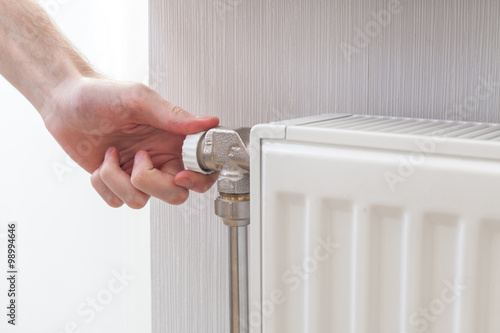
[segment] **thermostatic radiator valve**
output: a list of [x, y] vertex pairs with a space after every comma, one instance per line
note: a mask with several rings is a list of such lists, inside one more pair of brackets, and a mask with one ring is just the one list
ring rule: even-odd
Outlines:
[[187, 136], [183, 146], [183, 158], [184, 164], [187, 169], [205, 174], [220, 172], [217, 183], [219, 196], [215, 201], [215, 212], [229, 228], [230, 289], [231, 333], [249, 333], [249, 303], [248, 280], [248, 258], [247, 227], [250, 222], [250, 175], [249, 171], [250, 157], [248, 148], [250, 133], [250, 128], [242, 128], [234, 130], [222, 127], [218, 127], [205, 132]]

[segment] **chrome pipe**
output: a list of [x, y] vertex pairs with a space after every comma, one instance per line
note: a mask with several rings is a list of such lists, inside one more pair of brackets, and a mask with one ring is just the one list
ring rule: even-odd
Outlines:
[[234, 194], [232, 195], [222, 195], [215, 200], [215, 212], [217, 216], [221, 217], [229, 232], [229, 250], [230, 294], [230, 333], [249, 333], [249, 307], [248, 266], [248, 248], [247, 229], [250, 222], [250, 198], [249, 194]]
[[248, 255], [247, 232], [247, 227], [229, 227], [229, 238], [230, 276], [230, 289], [231, 333], [248, 333], [249, 329], [248, 325], [249, 321], [249, 300], [248, 277]]

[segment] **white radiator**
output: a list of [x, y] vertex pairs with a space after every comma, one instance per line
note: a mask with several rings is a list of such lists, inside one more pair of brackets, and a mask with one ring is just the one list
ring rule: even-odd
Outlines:
[[260, 126], [253, 128], [251, 142], [251, 210], [251, 289], [250, 322], [253, 333], [300, 332], [373, 333], [496, 333], [500, 332], [500, 125], [366, 116], [328, 115]]

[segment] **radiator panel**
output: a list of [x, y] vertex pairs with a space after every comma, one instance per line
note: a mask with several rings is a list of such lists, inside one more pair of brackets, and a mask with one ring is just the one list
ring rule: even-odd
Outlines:
[[[358, 333], [475, 332], [499, 332], [500, 326], [497, 311], [500, 305], [500, 215], [498, 202], [500, 197], [500, 148], [488, 145], [489, 152], [482, 146], [464, 148], [463, 156], [457, 156], [461, 142], [440, 142], [432, 154], [426, 154], [412, 172], [402, 176], [398, 171], [401, 161], [414, 158], [415, 137], [406, 135], [397, 138], [397, 133], [373, 133], [379, 137], [371, 140], [365, 129], [377, 126], [402, 126], [405, 120], [386, 118], [372, 124], [368, 121], [356, 122], [361, 135], [347, 145], [342, 134], [345, 129], [330, 128], [322, 122], [311, 124], [306, 131], [298, 126], [287, 126], [284, 139], [263, 139], [260, 146], [260, 179], [258, 204], [252, 203], [259, 211], [258, 226], [253, 225], [252, 246], [262, 259], [252, 267], [261, 280], [253, 285], [253, 299], [260, 303], [262, 325], [253, 324], [253, 332], [354, 332]], [[381, 149], [376, 141], [382, 135], [393, 135], [386, 149]], [[387, 179], [388, 172], [404, 179], [392, 184]], [[458, 125], [441, 122], [435, 126], [441, 129]], [[342, 118], [345, 127], [350, 118]], [[297, 140], [296, 133], [300, 133], [303, 139]], [[471, 142], [461, 139], [466, 147]], [[253, 312], [260, 308], [253, 303]], [[475, 144], [486, 144], [476, 139]]]

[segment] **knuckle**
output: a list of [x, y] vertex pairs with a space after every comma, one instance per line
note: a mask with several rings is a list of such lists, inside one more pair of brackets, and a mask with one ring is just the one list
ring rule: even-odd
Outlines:
[[124, 203], [120, 199], [115, 196], [110, 196], [105, 200], [108, 205], [114, 208], [118, 208], [122, 206], [123, 206]]
[[95, 190], [98, 190], [99, 188], [99, 183], [100, 185], [99, 178], [99, 173], [97, 172], [95, 172], [91, 175], [90, 180], [91, 184]]
[[143, 84], [139, 83], [137, 83], [132, 86], [128, 94], [128, 100], [127, 98], [128, 105], [134, 108], [137, 108], [147, 100], [151, 93], [151, 89], [147, 86]]
[[148, 183], [148, 173], [146, 170], [142, 169], [134, 169], [132, 174], [131, 177], [131, 182], [133, 186], [139, 189], [142, 189], [146, 187]]
[[178, 126], [176, 125], [183, 122], [184, 117], [189, 115], [189, 113], [180, 107], [174, 104], [170, 104], [170, 106], [169, 111], [172, 124], [172, 126]]
[[137, 195], [135, 196], [126, 202], [129, 207], [133, 209], [140, 209], [144, 207], [147, 203], [148, 202], [148, 198], [145, 197], [140, 195]]
[[172, 114], [177, 115], [185, 113], [186, 111], [180, 107], [174, 104], [172, 104], [170, 109]]
[[113, 174], [112, 168], [110, 164], [105, 162], [102, 166], [100, 171], [99, 174], [102, 180], [106, 180], [111, 178]]

